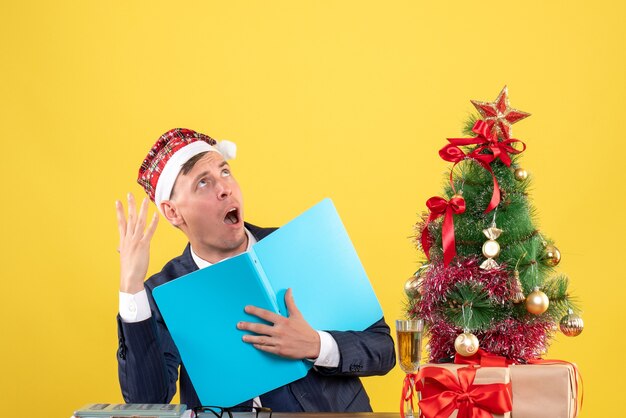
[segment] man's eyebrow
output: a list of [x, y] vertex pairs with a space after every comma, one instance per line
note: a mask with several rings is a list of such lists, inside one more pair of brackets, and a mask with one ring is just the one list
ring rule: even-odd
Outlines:
[[197, 175], [194, 179], [192, 183], [193, 184], [194, 184], [201, 178], [209, 174], [209, 172], [205, 170]]
[[[201, 178], [209, 174], [209, 172], [210, 171], [206, 170], [200, 173], [194, 178], [193, 183], [194, 184]], [[223, 161], [223, 162], [219, 164], [218, 168], [222, 168], [229, 165], [227, 161]]]

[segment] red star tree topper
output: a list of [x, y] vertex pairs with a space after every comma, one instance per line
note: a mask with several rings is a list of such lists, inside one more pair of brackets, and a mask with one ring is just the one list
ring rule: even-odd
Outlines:
[[511, 125], [531, 115], [530, 114], [510, 107], [508, 96], [507, 86], [504, 87], [494, 102], [484, 102], [473, 100], [470, 101], [474, 105], [490, 128], [490, 132], [494, 131], [499, 136], [508, 140], [511, 136]]

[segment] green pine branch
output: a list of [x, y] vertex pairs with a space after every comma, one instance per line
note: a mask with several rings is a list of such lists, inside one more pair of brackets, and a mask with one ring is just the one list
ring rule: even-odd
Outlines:
[[571, 309], [578, 314], [580, 310], [575, 299], [568, 294], [569, 279], [564, 275], [559, 275], [547, 280], [542, 289], [542, 291], [548, 296], [549, 302], [549, 306], [546, 314], [552, 318], [557, 322], [565, 315], [568, 313], [568, 309]]
[[468, 117], [468, 118], [465, 122], [462, 130], [463, 134], [469, 136], [476, 136], [472, 130], [473, 127], [475, 123], [479, 118], [477, 115], [472, 113]]
[[443, 310], [445, 317], [454, 325], [460, 328], [467, 328], [470, 330], [483, 330], [488, 328], [494, 321], [503, 317], [503, 313], [499, 306], [492, 301], [482, 285], [474, 283], [458, 283], [446, 296], [444, 303], [445, 307]]

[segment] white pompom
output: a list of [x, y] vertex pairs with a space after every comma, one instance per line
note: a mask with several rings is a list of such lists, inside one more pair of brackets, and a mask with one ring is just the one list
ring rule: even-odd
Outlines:
[[233, 160], [236, 156], [237, 147], [235, 143], [227, 140], [223, 140], [218, 142], [214, 147], [221, 153], [225, 160]]

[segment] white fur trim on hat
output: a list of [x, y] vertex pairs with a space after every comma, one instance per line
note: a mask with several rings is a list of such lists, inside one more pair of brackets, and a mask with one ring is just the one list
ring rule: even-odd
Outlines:
[[235, 143], [227, 140], [222, 140], [217, 143], [215, 147], [221, 153], [225, 160], [233, 160], [236, 156], [237, 147]]
[[195, 141], [180, 149], [172, 155], [166, 163], [158, 180], [155, 191], [155, 205], [161, 210], [160, 205], [162, 201], [170, 199], [174, 184], [183, 165], [190, 159], [196, 155], [205, 152], [216, 152], [223, 156], [225, 160], [235, 159], [236, 153], [236, 145], [229, 141], [220, 141], [214, 147], [203, 141]]

